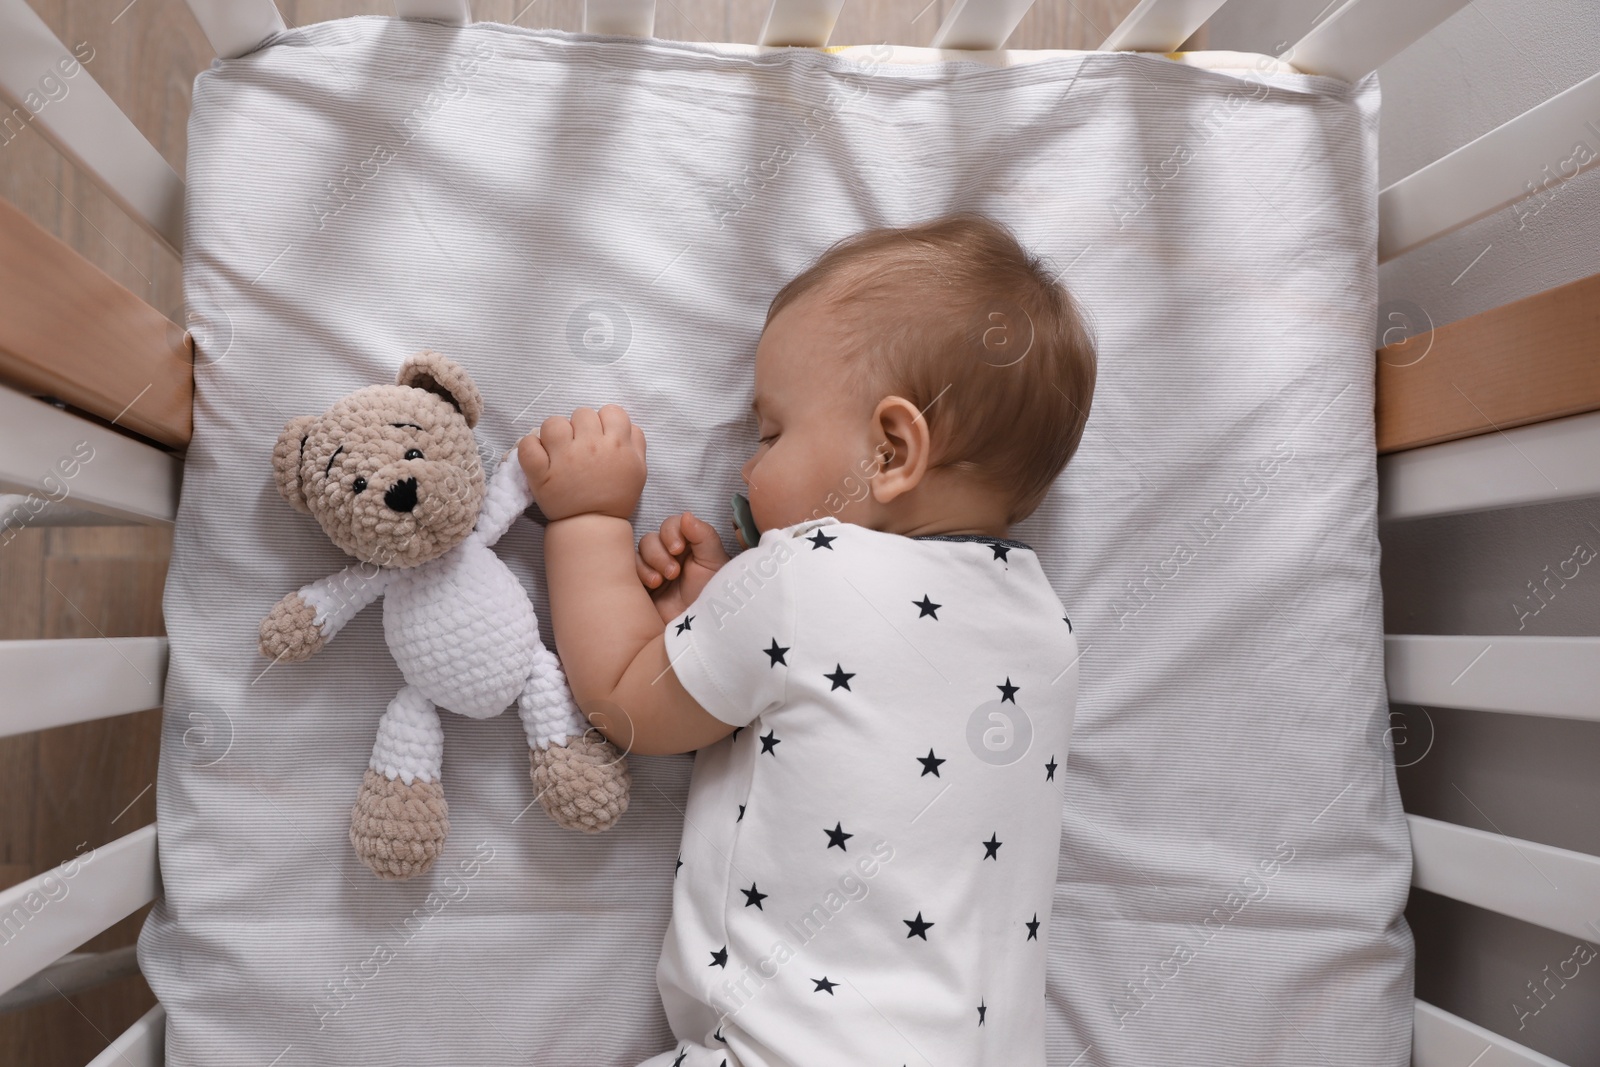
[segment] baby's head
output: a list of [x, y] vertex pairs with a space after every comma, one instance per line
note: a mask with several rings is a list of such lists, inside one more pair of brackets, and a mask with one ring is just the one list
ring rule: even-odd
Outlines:
[[1033, 512], [1077, 448], [1089, 413], [1096, 374], [1094, 340], [1071, 293], [1001, 225], [977, 213], [956, 213], [915, 227], [867, 230], [835, 243], [773, 298], [755, 360], [755, 406], [761, 443], [742, 469], [755, 522], [762, 531], [829, 515], [870, 528], [908, 534], [967, 532], [998, 535]]

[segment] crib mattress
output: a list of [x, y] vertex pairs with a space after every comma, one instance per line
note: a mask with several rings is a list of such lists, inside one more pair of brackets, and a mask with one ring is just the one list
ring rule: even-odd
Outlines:
[[[349, 562], [273, 491], [270, 449], [285, 420], [392, 374], [407, 353], [433, 347], [465, 363], [487, 398], [478, 438], [493, 457], [550, 414], [620, 401], [649, 434], [651, 472], [636, 528], [688, 507], [720, 523], [753, 444], [751, 358], [770, 296], [829, 243], [864, 226], [912, 223], [960, 206], [994, 213], [1052, 265], [1088, 309], [1100, 344], [1100, 378], [1082, 448], [1040, 511], [1012, 532], [1034, 548], [1068, 611], [1082, 652], [1049, 962], [1048, 1043], [1051, 1066], [1408, 1062], [1412, 943], [1402, 916], [1411, 869], [1406, 829], [1385, 742], [1373, 414], [1378, 86], [1299, 74], [1263, 57], [1058, 52], [1004, 64], [870, 48], [783, 52], [364, 17], [296, 29], [197, 78], [189, 136], [185, 288], [197, 336], [195, 417], [164, 604], [171, 648], [157, 803], [165, 894], [142, 929], [138, 958], [169, 1016], [167, 1055], [173, 1065], [403, 1063], [635, 1064], [671, 1046], [655, 985], [692, 757], [633, 757], [633, 807], [608, 834], [560, 831], [531, 802], [525, 743], [514, 713], [484, 722], [444, 716], [451, 844], [431, 874], [408, 883], [380, 883], [353, 856], [345, 831], [380, 713], [401, 682], [371, 608], [311, 662], [269, 667], [256, 653], [256, 623], [280, 596]], [[538, 525], [520, 520], [499, 546], [549, 630]]]

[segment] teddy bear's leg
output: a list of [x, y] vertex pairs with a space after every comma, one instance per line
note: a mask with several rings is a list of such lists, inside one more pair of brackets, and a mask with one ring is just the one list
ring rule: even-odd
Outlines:
[[625, 755], [590, 724], [574, 703], [557, 657], [544, 647], [536, 652], [533, 672], [517, 703], [530, 747], [531, 775], [537, 798], [554, 822], [564, 828], [593, 834], [609, 829], [628, 808], [631, 779]]
[[448, 812], [441, 780], [443, 737], [438, 713], [433, 703], [414, 687], [406, 686], [394, 697], [381, 719], [373, 752], [351, 815], [350, 839], [361, 861], [382, 879], [406, 879], [426, 872], [442, 850], [449, 829]]

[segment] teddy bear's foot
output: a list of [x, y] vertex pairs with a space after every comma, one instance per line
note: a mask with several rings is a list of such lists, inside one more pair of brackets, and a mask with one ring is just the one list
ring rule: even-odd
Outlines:
[[441, 782], [416, 780], [408, 786], [400, 778], [390, 779], [369, 768], [366, 772], [355, 804], [351, 813], [350, 840], [360, 860], [381, 879], [409, 879], [427, 872], [442, 851], [449, 831], [448, 810]]
[[568, 737], [565, 745], [551, 742], [545, 749], [530, 745], [531, 776], [538, 799], [550, 817], [558, 826], [587, 833], [598, 833], [610, 829], [628, 808], [631, 785], [631, 778], [625, 757], [612, 743], [598, 736], [583, 734]]

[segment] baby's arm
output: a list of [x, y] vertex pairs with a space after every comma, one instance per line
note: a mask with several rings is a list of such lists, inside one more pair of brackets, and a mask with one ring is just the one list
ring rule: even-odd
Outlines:
[[554, 640], [576, 703], [597, 728], [623, 750], [648, 755], [690, 752], [730, 735], [734, 728], [710, 715], [683, 688], [666, 657], [663, 621], [636, 570], [631, 515], [642, 491], [646, 471], [643, 435], [618, 405], [607, 405], [598, 411], [577, 408], [570, 419], [551, 418], [518, 445], [519, 460], [541, 509], [549, 521], [545, 534], [546, 583], [551, 605]]

